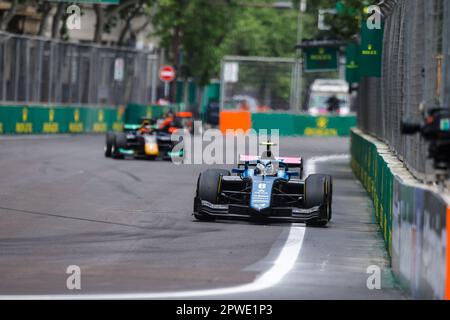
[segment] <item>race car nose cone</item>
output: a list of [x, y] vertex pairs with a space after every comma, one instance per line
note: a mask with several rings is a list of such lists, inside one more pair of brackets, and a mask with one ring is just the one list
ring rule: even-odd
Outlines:
[[273, 179], [263, 179], [260, 177], [254, 177], [252, 183], [252, 190], [250, 202], [250, 208], [258, 212], [259, 212], [265, 209], [270, 208], [272, 188], [273, 184]]

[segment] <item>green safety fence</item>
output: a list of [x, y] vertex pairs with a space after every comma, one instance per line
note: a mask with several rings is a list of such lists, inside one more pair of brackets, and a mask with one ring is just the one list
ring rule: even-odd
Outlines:
[[252, 128], [256, 130], [267, 129], [278, 129], [280, 134], [284, 136], [349, 136], [351, 128], [356, 126], [357, 121], [355, 115], [343, 116], [316, 116], [280, 113], [254, 113], [252, 116]]
[[354, 172], [368, 192], [373, 201], [375, 209], [376, 221], [380, 225], [389, 255], [392, 256], [392, 231], [393, 195], [394, 177], [391, 170], [379, 151], [377, 149], [376, 145], [365, 139], [354, 131], [351, 131], [351, 165]]
[[17, 105], [5, 106], [0, 106], [0, 133], [5, 134], [44, 134], [67, 133], [103, 133], [111, 130], [118, 131], [123, 129], [125, 108], [123, 107], [109, 107], [95, 108], [71, 106], [53, 106], [25, 105], [21, 106]]
[[141, 123], [143, 117], [152, 118], [157, 118], [162, 117], [168, 110], [180, 111], [180, 105], [172, 105], [166, 106], [129, 104], [126, 108], [124, 106], [116, 107], [57, 106], [25, 105], [0, 105], [0, 134], [45, 134], [68, 133], [103, 133], [109, 131], [122, 131], [124, 123], [129, 123], [136, 124]]

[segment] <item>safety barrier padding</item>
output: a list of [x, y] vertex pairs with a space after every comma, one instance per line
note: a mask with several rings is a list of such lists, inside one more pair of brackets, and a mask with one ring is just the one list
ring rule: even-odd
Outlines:
[[375, 214], [377, 222], [381, 228], [389, 255], [392, 255], [392, 211], [393, 179], [393, 175], [389, 167], [380, 154], [378, 154], [376, 146], [370, 143], [362, 137], [352, 132], [351, 135], [351, 165], [354, 172], [370, 195], [374, 203]]
[[252, 128], [252, 120], [251, 113], [247, 111], [220, 111], [220, 116], [219, 123], [220, 129], [224, 134], [228, 130], [242, 130], [245, 132]]
[[312, 116], [304, 114], [274, 113], [253, 113], [251, 118], [252, 122], [252, 128], [256, 130], [265, 129], [279, 129], [280, 135], [287, 136], [349, 136], [351, 128], [356, 126], [356, 118], [354, 115], [344, 116]]
[[402, 286], [408, 289], [414, 298], [423, 299], [450, 299], [450, 239], [450, 212], [449, 201], [436, 189], [417, 182], [392, 153], [386, 145], [375, 138], [366, 135], [357, 129], [353, 129], [351, 133], [351, 152], [352, 158], [351, 165], [355, 175], [359, 178], [373, 200], [375, 211], [376, 219], [380, 226], [391, 258], [393, 271]]
[[97, 108], [70, 106], [50, 106], [28, 105], [12, 105], [10, 106], [0, 106], [0, 133], [7, 134], [45, 134], [68, 133], [102, 133], [111, 130], [117, 131], [122, 130], [123, 126], [124, 107], [102, 107]]

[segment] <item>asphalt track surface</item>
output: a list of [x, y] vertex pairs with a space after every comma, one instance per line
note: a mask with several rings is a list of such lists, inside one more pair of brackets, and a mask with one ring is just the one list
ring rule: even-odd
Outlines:
[[[316, 172], [332, 174], [334, 178], [333, 221], [324, 229], [282, 223], [265, 225], [233, 221], [196, 222], [191, 215], [197, 175], [208, 166], [202, 165], [186, 165], [176, 166], [169, 162], [106, 159], [103, 155], [104, 136], [62, 136], [58, 137], [0, 138], [0, 298], [21, 297], [25, 295], [71, 295], [116, 298], [280, 299], [400, 299], [409, 298], [398, 287], [392, 276], [383, 240], [374, 219], [373, 207], [366, 193], [349, 168], [348, 158], [349, 140], [344, 138], [281, 138], [280, 143], [281, 154], [288, 156], [303, 155], [307, 162], [315, 157], [337, 155], [342, 156], [324, 158], [312, 167]], [[67, 290], [66, 285], [66, 268], [77, 264], [81, 269], [81, 290]], [[366, 272], [369, 265], [378, 265], [382, 271], [381, 290], [368, 290], [366, 283], [369, 276]], [[267, 286], [253, 286], [250, 290], [238, 289], [254, 282], [270, 269], [272, 278]], [[284, 252], [285, 262], [279, 254], [292, 245], [299, 251]], [[289, 237], [294, 229], [301, 238]], [[279, 270], [273, 268], [277, 260]], [[226, 288], [237, 288], [228, 292]]]

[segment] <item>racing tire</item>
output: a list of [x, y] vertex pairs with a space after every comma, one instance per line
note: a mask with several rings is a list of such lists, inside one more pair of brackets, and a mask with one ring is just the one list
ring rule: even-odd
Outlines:
[[[199, 175], [197, 183], [197, 197], [198, 199], [207, 201], [213, 204], [218, 204], [218, 200], [220, 183], [222, 176], [228, 176], [232, 174], [228, 170], [218, 169], [208, 169]], [[201, 213], [194, 209], [194, 216], [197, 220], [204, 221], [210, 221], [215, 219]]]
[[123, 159], [124, 157], [124, 155], [120, 153], [119, 149], [124, 148], [126, 148], [126, 144], [127, 142], [125, 133], [118, 133], [114, 135], [116, 136], [115, 137], [113, 145], [112, 154], [113, 158], [118, 159]]
[[112, 152], [113, 146], [115, 139], [115, 135], [113, 132], [109, 132], [106, 134], [105, 151], [105, 157], [112, 157]]
[[319, 216], [321, 216], [317, 219], [307, 223], [307, 225], [312, 226], [319, 226], [324, 227], [331, 220], [332, 214], [332, 177], [328, 175], [318, 174], [313, 174], [308, 176], [305, 182], [305, 188], [304, 195], [305, 199], [304, 203], [306, 208], [310, 208], [318, 206], [320, 207]]

